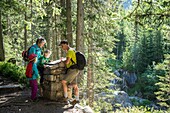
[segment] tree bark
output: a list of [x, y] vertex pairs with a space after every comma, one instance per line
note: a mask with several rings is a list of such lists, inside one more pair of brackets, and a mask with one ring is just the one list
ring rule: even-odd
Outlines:
[[[61, 15], [60, 18], [62, 23], [60, 24], [62, 24], [61, 29], [61, 40], [65, 39], [66, 38], [65, 33], [65, 28], [64, 30], [65, 26], [64, 27], [65, 23], [65, 18], [64, 20], [65, 16], [65, 14], [66, 10], [65, 12], [66, 8], [66, 0], [60, 0], [61, 9], [62, 9]], [[63, 53], [62, 52], [62, 54], [63, 54]]]
[[[66, 4], [66, 0], [60, 0], [60, 6], [62, 10], [61, 13], [60, 20], [60, 24], [61, 28], [60, 26], [59, 33], [60, 37], [57, 39], [62, 40], [66, 39], [65, 32], [66, 32], [65, 29], [65, 16]], [[59, 52], [59, 56], [63, 56], [62, 57], [66, 55], [64, 53], [61, 49]]]
[[47, 27], [46, 32], [46, 37], [45, 37], [47, 41], [47, 49], [50, 49], [51, 47], [51, 41], [52, 43], [51, 38], [51, 28], [52, 24], [51, 26], [52, 22], [51, 23], [52, 12], [51, 14], [52, 8], [51, 10], [52, 7], [50, 2], [48, 3], [47, 4], [47, 10], [46, 8], [47, 15], [47, 19], [46, 23], [47, 21], [46, 25], [46, 29]]
[[[26, 30], [27, 24], [25, 22], [24, 27], [24, 48], [26, 51], [27, 47], [27, 28]], [[25, 21], [27, 21], [27, 12], [25, 10], [24, 18], [25, 16]], [[27, 0], [25, 0], [25, 7], [27, 7]]]
[[3, 37], [2, 32], [3, 34], [2, 29], [3, 31], [2, 26], [2, 20], [1, 16], [2, 18], [2, 13], [0, 9], [0, 61], [5, 61], [5, 53], [3, 41]]
[[[88, 49], [88, 57], [87, 62], [88, 66], [87, 75], [87, 86], [88, 90], [87, 88], [87, 93], [89, 105], [90, 106], [92, 107], [93, 106], [94, 96], [94, 81], [93, 74], [94, 76], [93, 67], [94, 69], [93, 64], [93, 59], [94, 61], [93, 57], [92, 52], [93, 54], [93, 45], [92, 41], [93, 42], [92, 38], [93, 36], [92, 31], [93, 30], [89, 29], [87, 37], [88, 37], [88, 46], [89, 44]], [[91, 7], [89, 9], [89, 14], [93, 14], [93, 9], [92, 5], [93, 7], [92, 3], [93, 5], [93, 0], [91, 0]], [[89, 20], [89, 28], [93, 28], [93, 20]]]
[[[83, 8], [84, 10], [82, 0], [78, 0], [77, 3], [77, 18], [76, 33], [76, 50], [78, 51], [82, 51], [80, 52], [84, 53], [84, 42], [83, 33], [83, 29], [84, 25], [83, 27], [84, 23], [83, 18], [83, 12], [84, 12]], [[78, 84], [84, 79], [83, 72], [84, 71], [81, 71], [79, 76], [78, 77]]]
[[92, 104], [94, 100], [94, 90], [93, 92], [94, 87], [93, 74], [93, 64], [92, 49], [93, 48], [92, 41], [92, 34], [90, 33], [88, 37], [89, 37], [89, 41], [87, 42], [89, 42], [88, 51], [88, 57], [87, 62], [88, 66], [87, 75], [87, 88], [88, 88], [87, 92], [89, 103], [89, 104], [92, 108], [93, 104]]
[[33, 23], [32, 25], [33, 20], [32, 16], [33, 12], [33, 5], [32, 0], [30, 0], [31, 8], [31, 16], [30, 14], [31, 22], [31, 37], [32, 41], [31, 43], [32, 45], [34, 43], [33, 38], [33, 33], [34, 35], [33, 31], [34, 33], [33, 28]]
[[76, 27], [77, 25], [76, 30], [76, 50], [79, 51], [84, 52], [84, 39], [82, 33], [83, 35], [83, 24], [84, 26], [83, 21], [83, 5], [82, 0], [78, 0], [77, 3], [77, 23]]
[[72, 33], [72, 24], [71, 11], [71, 0], [67, 0], [66, 3], [66, 11], [67, 21], [66, 26], [67, 24], [67, 30], [66, 37], [71, 47], [73, 46], [73, 42]]

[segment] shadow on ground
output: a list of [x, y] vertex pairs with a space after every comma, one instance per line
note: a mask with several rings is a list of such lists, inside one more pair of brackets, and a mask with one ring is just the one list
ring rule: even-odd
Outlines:
[[25, 89], [23, 90], [18, 92], [6, 94], [0, 95], [0, 112], [3, 113], [76, 113], [80, 113], [82, 112], [78, 110], [73, 108], [73, 106], [69, 105], [65, 105], [61, 102], [52, 101], [44, 98], [38, 98], [40, 99], [36, 102], [32, 102], [30, 99], [30, 89]]

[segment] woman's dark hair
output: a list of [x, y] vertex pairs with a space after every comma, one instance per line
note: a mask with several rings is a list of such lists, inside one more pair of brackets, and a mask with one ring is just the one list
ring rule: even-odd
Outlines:
[[46, 42], [45, 38], [41, 37], [37, 39], [36, 43], [38, 46], [39, 43]]

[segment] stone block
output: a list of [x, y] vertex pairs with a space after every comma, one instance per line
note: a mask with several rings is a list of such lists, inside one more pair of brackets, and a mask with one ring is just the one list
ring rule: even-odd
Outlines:
[[56, 100], [56, 91], [54, 91], [44, 90], [43, 93], [43, 97], [51, 100]]
[[64, 68], [65, 67], [65, 63], [64, 62], [60, 62], [58, 65], [60, 66], [58, 67]]
[[63, 87], [61, 82], [57, 83], [57, 89], [55, 90], [59, 91], [63, 91]]
[[56, 76], [54, 75], [44, 75], [44, 79], [48, 81], [56, 81]]
[[52, 75], [50, 74], [55, 75], [57, 75], [62, 73], [63, 75], [65, 72], [65, 68], [59, 68], [55, 69], [45, 68], [43, 73], [46, 75]]
[[60, 75], [56, 75], [56, 79], [59, 79], [59, 81], [62, 81], [64, 77], [64, 74], [58, 74]]
[[51, 65], [47, 65], [49, 64], [45, 65], [47, 69], [48, 68], [52, 70], [58, 68], [59, 68], [59, 64]]
[[62, 87], [62, 83], [60, 82], [44, 82], [44, 88], [45, 90], [54, 91], [58, 91], [63, 90]]
[[60, 77], [59, 79], [59, 75], [56, 75], [56, 82], [61, 82]]
[[56, 99], [60, 99], [64, 97], [64, 95], [63, 91], [57, 91], [56, 94]]
[[44, 89], [47, 90], [52, 91], [56, 91], [57, 87], [57, 83], [55, 82], [44, 82]]

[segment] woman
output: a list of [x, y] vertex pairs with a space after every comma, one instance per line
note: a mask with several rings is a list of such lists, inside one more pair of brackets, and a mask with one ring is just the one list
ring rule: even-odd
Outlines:
[[39, 65], [41, 54], [43, 45], [44, 46], [46, 42], [46, 40], [42, 37], [41, 37], [37, 39], [36, 44], [32, 45], [31, 48], [30, 47], [28, 54], [29, 52], [28, 56], [31, 54], [36, 54], [37, 55], [37, 59], [36, 64]]

